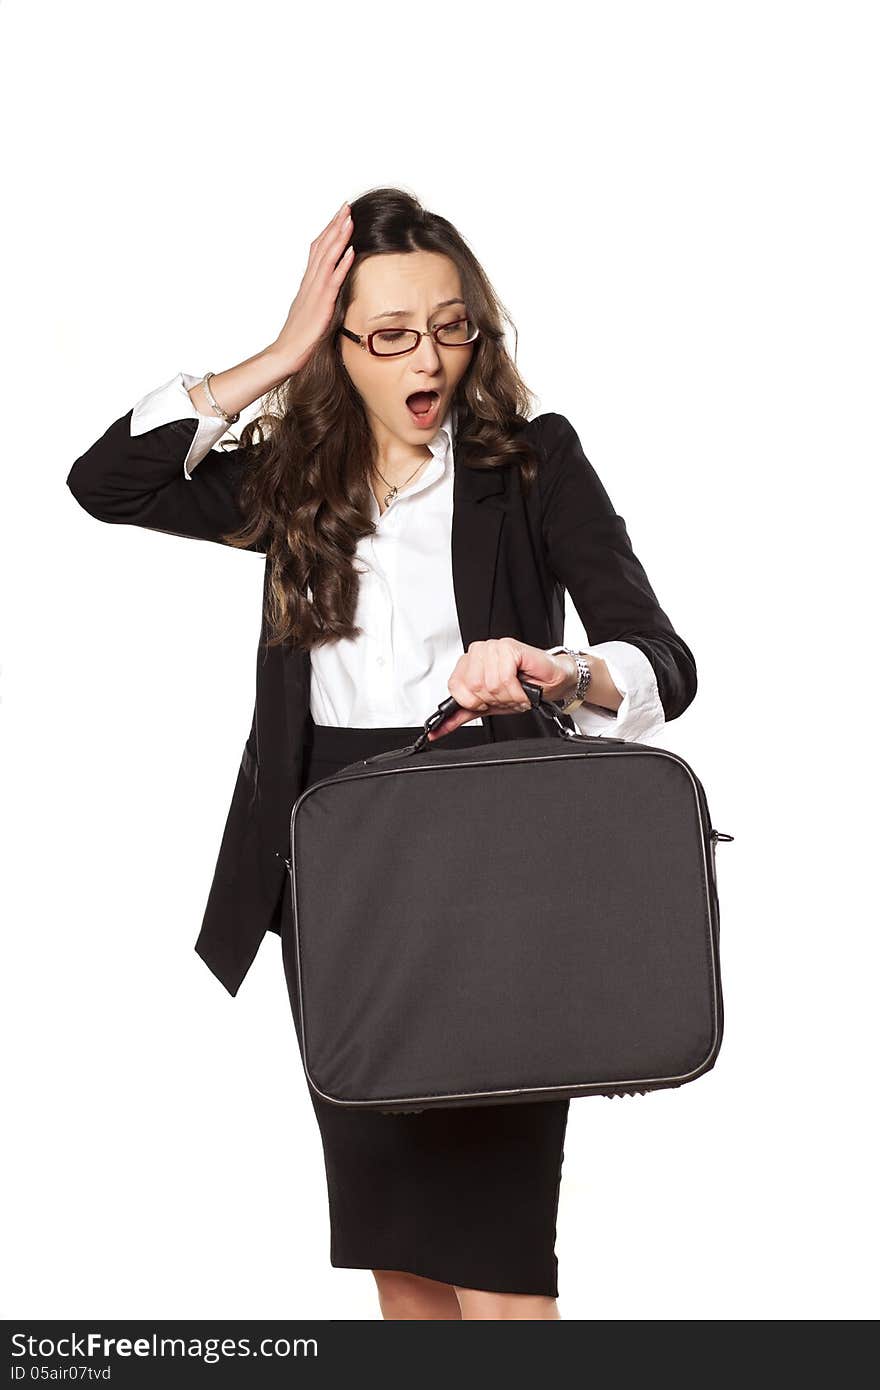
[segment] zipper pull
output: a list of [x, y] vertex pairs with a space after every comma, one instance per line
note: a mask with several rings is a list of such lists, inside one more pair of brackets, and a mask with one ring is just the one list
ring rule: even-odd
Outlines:
[[732, 835], [712, 829], [711, 834], [712, 841], [718, 842], [720, 841], [729, 842], [733, 841], [735, 837]]

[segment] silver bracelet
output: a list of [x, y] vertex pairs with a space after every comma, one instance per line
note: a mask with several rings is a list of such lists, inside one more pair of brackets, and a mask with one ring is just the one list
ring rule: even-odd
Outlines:
[[240, 411], [231, 416], [220, 407], [214, 396], [209, 383], [211, 377], [216, 373], [208, 371], [202, 379], [201, 383], [204, 387], [207, 398], [214, 412], [228, 425], [236, 423], [240, 418]]

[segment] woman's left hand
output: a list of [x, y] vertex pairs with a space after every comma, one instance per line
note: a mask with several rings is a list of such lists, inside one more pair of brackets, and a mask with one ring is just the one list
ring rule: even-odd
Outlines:
[[572, 659], [564, 654], [549, 655], [543, 650], [510, 637], [472, 642], [458, 661], [448, 682], [449, 692], [463, 708], [446, 718], [438, 728], [429, 734], [429, 740], [434, 741], [478, 716], [519, 713], [530, 710], [531, 704], [520, 682], [520, 676], [542, 687], [546, 700], [561, 699], [575, 689], [577, 676]]

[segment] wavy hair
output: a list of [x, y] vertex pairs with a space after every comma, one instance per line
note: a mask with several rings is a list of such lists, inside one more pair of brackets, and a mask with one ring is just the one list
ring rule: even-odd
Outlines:
[[468, 456], [462, 466], [489, 468], [512, 464], [519, 468], [526, 490], [534, 480], [538, 464], [522, 431], [534, 402], [505, 346], [503, 324], [513, 323], [464, 238], [446, 218], [425, 210], [413, 196], [394, 187], [369, 190], [350, 204], [354, 259], [338, 293], [333, 319], [303, 368], [265, 394], [261, 413], [241, 431], [240, 446], [248, 452], [238, 497], [245, 524], [222, 538], [230, 545], [265, 550], [267, 558], [266, 613], [272, 646], [288, 641], [307, 650], [324, 642], [357, 636], [362, 630], [354, 624], [359, 581], [354, 561], [358, 540], [375, 530], [370, 511], [370, 480], [377, 462], [376, 447], [363, 402], [343, 366], [338, 333], [352, 299], [359, 263], [374, 255], [427, 251], [444, 254], [456, 264], [469, 313], [480, 329], [474, 354], [451, 402], [456, 412], [456, 467], [460, 450]]

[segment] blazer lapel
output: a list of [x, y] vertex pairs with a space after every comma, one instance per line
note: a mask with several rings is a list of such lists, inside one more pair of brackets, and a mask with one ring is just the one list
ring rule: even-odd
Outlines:
[[491, 609], [500, 535], [504, 516], [505, 475], [501, 467], [475, 469], [466, 466], [461, 445], [453, 449], [454, 483], [451, 551], [454, 593], [463, 648], [465, 652], [471, 641], [489, 639]]
[[[304, 740], [310, 717], [311, 675], [311, 657], [308, 651], [292, 647], [288, 641], [273, 649], [279, 656], [282, 672], [283, 709], [282, 713], [286, 735], [287, 772], [296, 778], [300, 777], [304, 756]], [[266, 600], [266, 592], [264, 587], [264, 607]], [[267, 623], [264, 616], [264, 630]]]

